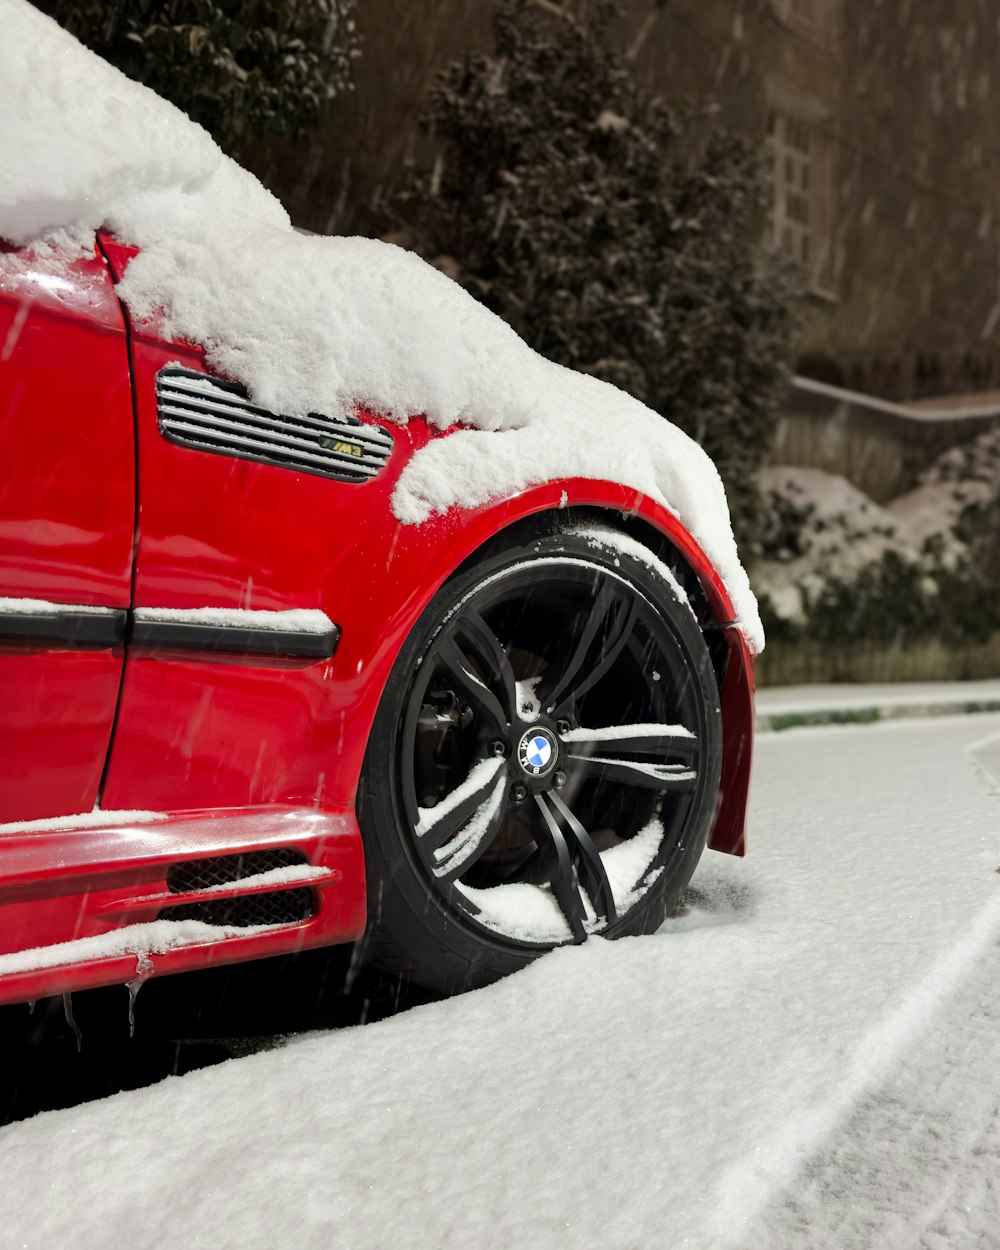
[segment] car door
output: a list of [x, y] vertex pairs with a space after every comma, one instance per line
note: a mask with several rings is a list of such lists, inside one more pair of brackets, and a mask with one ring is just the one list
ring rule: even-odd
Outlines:
[[41, 245], [18, 250], [0, 242], [0, 823], [91, 811], [97, 801], [114, 719], [123, 666], [123, 641], [130, 596], [135, 516], [134, 434], [125, 324], [105, 259], [96, 244], [87, 248]]
[[[288, 429], [289, 418], [256, 409], [238, 389], [208, 375], [202, 350], [171, 337], [157, 317], [131, 322], [131, 361], [134, 381], [139, 510], [132, 622], [121, 700], [103, 797], [109, 806], [158, 810], [237, 807], [294, 802], [351, 807], [357, 767], [343, 767], [343, 726], [361, 671], [360, 656], [339, 646], [337, 623], [345, 597], [368, 593], [352, 582], [354, 534], [375, 522], [392, 525], [384, 467], [392, 451], [393, 437], [377, 427], [305, 418], [303, 430]], [[102, 235], [102, 246], [119, 281], [136, 252]], [[305, 611], [329, 622], [326, 636], [302, 635], [285, 616]], [[278, 626], [261, 631], [261, 615]]]

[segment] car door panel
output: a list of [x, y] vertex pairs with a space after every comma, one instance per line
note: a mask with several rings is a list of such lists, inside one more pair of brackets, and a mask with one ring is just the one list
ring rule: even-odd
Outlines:
[[[324, 596], [353, 547], [345, 513], [355, 488], [270, 466], [183, 447], [166, 440], [158, 427], [155, 388], [158, 372], [177, 363], [203, 372], [202, 354], [181, 344], [164, 342], [141, 328], [133, 337], [141, 511], [135, 574], [135, 608], [176, 610], [212, 608], [263, 611], [310, 609], [337, 610]], [[339, 656], [331, 660], [187, 653], [167, 646], [136, 646], [129, 649], [115, 738], [106, 777], [105, 801], [111, 806], [175, 808], [328, 800], [336, 779], [331, 763], [348, 689]]]
[[135, 519], [134, 435], [125, 324], [102, 253], [38, 245], [34, 250], [0, 249], [0, 763], [0, 823], [90, 810], [95, 804], [108, 748], [123, 667], [124, 616], [129, 606]]

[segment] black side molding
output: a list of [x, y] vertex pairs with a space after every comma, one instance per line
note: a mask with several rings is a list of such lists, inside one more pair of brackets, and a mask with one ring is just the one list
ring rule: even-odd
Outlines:
[[281, 657], [330, 658], [335, 652], [340, 632], [335, 624], [323, 632], [299, 631], [177, 621], [160, 621], [132, 618], [129, 631], [129, 645], [133, 648], [193, 651], [205, 653], [221, 652], [240, 655], [263, 655]]
[[54, 604], [29, 611], [5, 610], [0, 603], [0, 646], [7, 644], [78, 650], [117, 648], [127, 644], [132, 648], [251, 656], [255, 655], [289, 658], [324, 659], [332, 657], [339, 641], [340, 629], [334, 623], [321, 632], [190, 621], [138, 619], [124, 609], [106, 609], [90, 612]]
[[124, 645], [127, 614], [124, 609], [113, 609], [89, 612], [57, 608], [53, 605], [53, 610], [37, 610], [28, 612], [0, 610], [0, 642], [24, 643], [75, 649], [103, 649]]

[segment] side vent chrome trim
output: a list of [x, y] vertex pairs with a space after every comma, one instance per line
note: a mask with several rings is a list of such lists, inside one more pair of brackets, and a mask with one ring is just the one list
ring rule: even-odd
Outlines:
[[174, 444], [348, 482], [366, 482], [378, 474], [387, 463], [393, 447], [392, 436], [383, 429], [347, 416], [335, 419], [316, 414], [300, 417], [272, 413], [252, 404], [241, 387], [196, 372], [169, 365], [158, 372], [156, 384], [158, 424], [161, 434]]

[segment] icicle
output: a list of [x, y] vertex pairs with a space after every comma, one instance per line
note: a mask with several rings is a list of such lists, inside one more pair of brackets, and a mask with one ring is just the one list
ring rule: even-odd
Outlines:
[[143, 980], [137, 978], [125, 983], [129, 994], [128, 1014], [129, 1028], [129, 1037], [134, 1039], [135, 1025], [134, 1004], [139, 990], [143, 984]]
[[72, 993], [64, 993], [62, 996], [62, 1002], [66, 1021], [75, 1035], [78, 1053], [82, 1052], [82, 1033], [74, 1017], [72, 1005]]
[[136, 962], [136, 977], [125, 984], [129, 994], [128, 1018], [129, 1022], [129, 1037], [134, 1039], [135, 1025], [135, 1016], [134, 1011], [135, 1001], [140, 989], [153, 973], [153, 963], [146, 952], [135, 952]]

